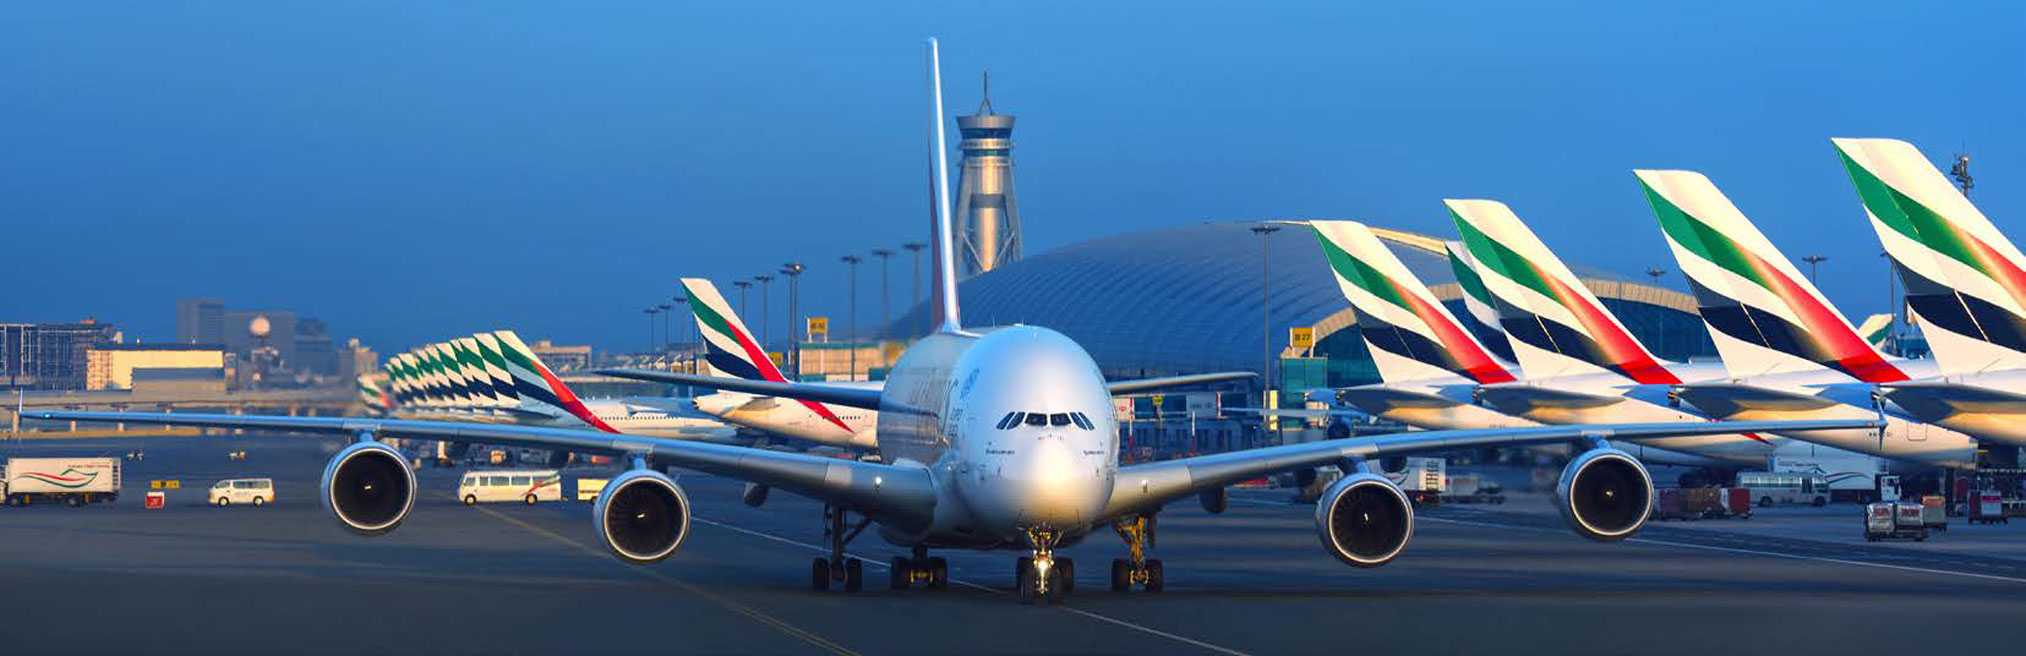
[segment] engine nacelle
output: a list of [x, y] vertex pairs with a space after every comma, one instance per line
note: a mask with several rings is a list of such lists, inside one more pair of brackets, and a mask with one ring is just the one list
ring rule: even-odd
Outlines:
[[1598, 448], [1581, 453], [1565, 468], [1557, 486], [1557, 503], [1562, 516], [1579, 535], [1598, 541], [1611, 541], [1628, 537], [1642, 527], [1650, 515], [1655, 496], [1650, 474], [1636, 458], [1618, 449]]
[[1413, 506], [1406, 494], [1394, 483], [1380, 475], [1364, 472], [1345, 476], [1328, 487], [1317, 500], [1316, 524], [1320, 542], [1338, 559], [1348, 564], [1361, 567], [1377, 567], [1388, 563], [1402, 551], [1411, 537], [1413, 529]]
[[321, 505], [347, 530], [366, 536], [380, 535], [395, 529], [412, 509], [418, 488], [414, 474], [404, 457], [396, 450], [380, 442], [360, 441], [341, 449], [328, 464], [321, 477]]
[[690, 506], [685, 494], [668, 476], [649, 469], [635, 469], [626, 472], [608, 482], [594, 504], [594, 522], [599, 536], [606, 546], [623, 561], [635, 564], [649, 564], [661, 561], [676, 551], [686, 537], [690, 522]]

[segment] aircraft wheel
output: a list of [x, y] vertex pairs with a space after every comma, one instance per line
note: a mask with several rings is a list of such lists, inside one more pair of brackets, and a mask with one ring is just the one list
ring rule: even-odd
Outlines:
[[1110, 587], [1113, 592], [1127, 592], [1130, 588], [1130, 562], [1125, 559], [1112, 559], [1110, 573]]
[[862, 562], [856, 559], [847, 559], [844, 565], [845, 575], [844, 588], [846, 592], [859, 592], [862, 588]]
[[1026, 605], [1034, 604], [1038, 598], [1037, 587], [1034, 570], [1031, 564], [1031, 558], [1023, 557], [1018, 560], [1016, 567], [1016, 586], [1020, 603]]
[[1061, 595], [1066, 596], [1074, 592], [1075, 588], [1073, 562], [1069, 557], [1055, 558], [1055, 566], [1051, 569], [1059, 575], [1056, 586], [1060, 591]]
[[910, 559], [896, 555], [890, 562], [890, 590], [905, 590], [910, 586], [912, 565]]
[[947, 561], [941, 557], [930, 557], [929, 562], [930, 572], [928, 588], [939, 590], [948, 588], [948, 572]]
[[819, 557], [812, 560], [812, 589], [818, 591], [827, 590], [831, 580], [829, 563], [826, 559]]
[[1058, 562], [1048, 573], [1049, 583], [1046, 599], [1050, 603], [1059, 603], [1066, 599], [1070, 591], [1068, 586], [1065, 582], [1067, 573]]
[[1164, 568], [1161, 560], [1155, 559], [1150, 559], [1146, 562], [1147, 574], [1146, 591], [1152, 593], [1162, 592], [1164, 588]]

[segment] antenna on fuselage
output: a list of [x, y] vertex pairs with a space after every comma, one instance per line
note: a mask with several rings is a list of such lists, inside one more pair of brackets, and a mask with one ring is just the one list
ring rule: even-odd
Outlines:
[[931, 219], [933, 258], [933, 305], [938, 317], [937, 333], [961, 332], [960, 314], [957, 300], [953, 243], [950, 219], [950, 202], [947, 178], [947, 149], [945, 133], [943, 101], [940, 77], [939, 46], [934, 37], [927, 40], [927, 63], [930, 92], [930, 133]]

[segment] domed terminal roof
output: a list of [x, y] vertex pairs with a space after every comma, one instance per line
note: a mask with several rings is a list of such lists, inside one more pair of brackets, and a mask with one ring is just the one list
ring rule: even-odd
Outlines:
[[[1033, 255], [961, 282], [958, 292], [965, 325], [975, 327], [1021, 323], [1059, 330], [1088, 349], [1108, 377], [1123, 378], [1259, 369], [1262, 360], [1261, 333], [1262, 238], [1250, 230], [1261, 222], [1216, 221], [1097, 238]], [[1268, 316], [1274, 358], [1286, 347], [1290, 327], [1317, 326], [1319, 342], [1328, 331], [1350, 325], [1350, 309], [1327, 265], [1314, 234], [1303, 221], [1272, 222], [1283, 229], [1269, 235], [1271, 304]], [[1688, 295], [1571, 264], [1594, 292], [1617, 310], [1623, 301], [1669, 310], [1665, 324], [1687, 322], [1696, 335], [1703, 331]], [[1403, 262], [1444, 300], [1457, 298], [1458, 292], [1439, 238], [1375, 228]], [[888, 339], [907, 339], [926, 331], [925, 307], [918, 305], [881, 332]], [[1699, 352], [1671, 353], [1658, 344], [1648, 344], [1663, 357], [1682, 359]], [[1648, 338], [1636, 319], [1620, 316], [1638, 336]]]

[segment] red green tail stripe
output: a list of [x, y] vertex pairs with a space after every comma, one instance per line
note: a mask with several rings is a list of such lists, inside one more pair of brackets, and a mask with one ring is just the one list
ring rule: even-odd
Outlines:
[[1864, 203], [1880, 220], [1899, 233], [1973, 269], [1998, 282], [2021, 308], [2026, 308], [2026, 272], [1990, 245], [1957, 227], [1939, 214], [1880, 180], [1839, 150], [1840, 155]]
[[1604, 310], [1589, 303], [1583, 295], [1540, 269], [1528, 259], [1479, 231], [1459, 216], [1456, 221], [1466, 242], [1478, 256], [1478, 261], [1507, 277], [1540, 293], [1556, 302], [1571, 313], [1601, 351], [1602, 362], [1592, 363], [1608, 367], [1641, 384], [1679, 384], [1681, 380], [1654, 360], [1634, 338], [1620, 329]]
[[1511, 382], [1517, 379], [1498, 364], [1459, 326], [1451, 322], [1439, 311], [1389, 277], [1346, 252], [1318, 232], [1329, 263], [1338, 274], [1381, 299], [1411, 312], [1434, 332], [1441, 346], [1454, 363], [1431, 363], [1445, 368], [1460, 369], [1461, 373], [1482, 384]]
[[[743, 332], [706, 304], [696, 300], [696, 295], [691, 294], [692, 307], [708, 326], [732, 338], [739, 346], [748, 360], [752, 362], [766, 380], [774, 382], [787, 382], [785, 377], [773, 363], [771, 359], [750, 336]], [[795, 399], [798, 403], [849, 434], [853, 430], [824, 404], [804, 399]]]

